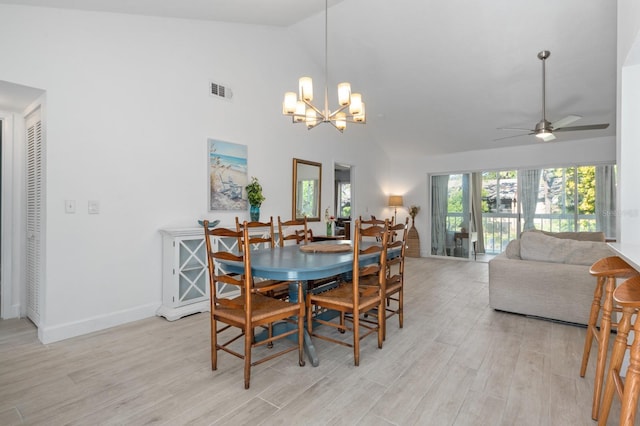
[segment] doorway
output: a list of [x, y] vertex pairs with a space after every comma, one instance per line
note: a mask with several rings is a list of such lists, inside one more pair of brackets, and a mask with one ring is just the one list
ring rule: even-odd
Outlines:
[[346, 240], [351, 238], [351, 222], [353, 207], [353, 189], [352, 178], [353, 166], [341, 163], [334, 163], [334, 215], [336, 219], [335, 231], [336, 235], [344, 235]]

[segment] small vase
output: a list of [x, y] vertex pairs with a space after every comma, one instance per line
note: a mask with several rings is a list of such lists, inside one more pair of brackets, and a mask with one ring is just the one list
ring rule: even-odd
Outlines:
[[252, 205], [250, 207], [250, 217], [251, 221], [259, 221], [260, 215], [260, 206], [256, 206]]
[[332, 236], [332, 224], [331, 222], [327, 222], [326, 225], [326, 235], [328, 236]]

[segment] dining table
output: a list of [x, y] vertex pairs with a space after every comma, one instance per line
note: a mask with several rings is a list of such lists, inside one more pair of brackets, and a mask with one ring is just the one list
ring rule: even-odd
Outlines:
[[[267, 248], [260, 248], [251, 251], [251, 268], [253, 277], [283, 281], [289, 281], [289, 297], [291, 301], [297, 302], [297, 283], [302, 282], [304, 294], [306, 294], [308, 281], [324, 279], [342, 274], [352, 273], [353, 267], [353, 251], [351, 247], [351, 241], [336, 240], [332, 241], [313, 242], [306, 245], [291, 245], [283, 247]], [[305, 351], [313, 367], [320, 365], [317, 353], [310, 336], [305, 328], [304, 335], [304, 345]], [[233, 273], [244, 273], [244, 266], [242, 262], [238, 262], [218, 259], [217, 261], [224, 265], [226, 270]], [[379, 257], [379, 253], [361, 254], [359, 260], [361, 265], [375, 262]], [[287, 323], [279, 323], [274, 326], [273, 330], [274, 334], [290, 329], [294, 325]], [[330, 247], [319, 247], [322, 245], [343, 245], [344, 251], [323, 250]], [[365, 241], [359, 244], [362, 249], [375, 243]], [[261, 339], [256, 335], [256, 339]]]

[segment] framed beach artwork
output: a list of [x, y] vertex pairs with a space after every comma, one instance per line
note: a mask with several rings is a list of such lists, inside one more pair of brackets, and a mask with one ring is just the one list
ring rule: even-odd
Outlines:
[[248, 183], [247, 162], [247, 146], [208, 138], [209, 168], [209, 210], [248, 210], [248, 202], [245, 187]]

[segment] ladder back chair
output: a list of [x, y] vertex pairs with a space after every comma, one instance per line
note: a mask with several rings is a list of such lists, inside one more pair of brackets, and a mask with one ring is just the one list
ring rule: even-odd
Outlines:
[[[404, 285], [404, 275], [405, 263], [406, 243], [408, 231], [408, 218], [406, 218], [405, 223], [400, 223], [389, 227], [389, 234], [386, 247], [387, 253], [387, 272], [384, 296], [386, 300], [384, 326], [384, 337], [386, 337], [386, 320], [394, 315], [398, 315], [399, 328], [403, 328], [403, 307]], [[390, 307], [391, 302], [395, 303], [395, 309]]]
[[[275, 242], [273, 217], [270, 217], [270, 220], [266, 222], [255, 221], [245, 222], [246, 226], [249, 231], [247, 239], [242, 238], [238, 238], [238, 250], [242, 252], [242, 245], [246, 242], [252, 246], [252, 248], [257, 248], [266, 247], [273, 248], [276, 246]], [[235, 218], [236, 224], [236, 231], [241, 231], [243, 224], [239, 221], [238, 217]]]
[[314, 240], [312, 232], [308, 227], [306, 216], [302, 219], [295, 219], [287, 221], [282, 221], [279, 215], [278, 218], [279, 246], [284, 247], [287, 241], [295, 241], [295, 244], [299, 244], [303, 242], [306, 244]]
[[[356, 223], [356, 232], [353, 251], [353, 276], [352, 281], [338, 283], [336, 287], [329, 290], [315, 294], [311, 292], [307, 293], [306, 301], [307, 309], [307, 330], [311, 336], [328, 341], [353, 348], [354, 365], [358, 367], [360, 356], [360, 340], [371, 334], [376, 333], [378, 337], [378, 348], [382, 348], [383, 340], [383, 329], [379, 318], [374, 324], [360, 321], [360, 315], [373, 309], [383, 310], [383, 293], [386, 277], [386, 253], [384, 249], [388, 235], [386, 227], [377, 225], [362, 231], [359, 219]], [[351, 343], [340, 340], [327, 334], [319, 334], [316, 327], [323, 325], [336, 329], [340, 332], [351, 331], [353, 339]], [[376, 236], [380, 237], [381, 242], [361, 243], [361, 232], [365, 232], [370, 236]], [[335, 311], [339, 312], [338, 323], [322, 317], [330, 311]], [[372, 264], [360, 265], [360, 258], [365, 255], [374, 255], [375, 259]], [[348, 326], [345, 320], [345, 314], [352, 316], [351, 326]], [[366, 285], [362, 283], [369, 280], [374, 281], [376, 285]], [[364, 334], [360, 333], [360, 328], [364, 328]]]
[[[237, 239], [238, 250], [242, 252], [244, 245], [248, 245], [250, 250], [259, 249], [272, 249], [276, 247], [274, 231], [273, 217], [270, 217], [269, 221], [264, 222], [254, 221], [240, 223], [238, 217], [236, 217], [236, 231], [239, 232], [245, 227], [248, 232], [246, 236], [242, 233]], [[270, 296], [282, 299], [288, 297], [288, 282], [284, 281], [264, 280], [254, 277], [254, 286], [257, 290]]]
[[[298, 284], [298, 302], [289, 302], [265, 296], [254, 288], [251, 270], [251, 251], [248, 244], [244, 244], [242, 251], [238, 254], [225, 251], [212, 252], [211, 237], [248, 239], [248, 227], [242, 225], [240, 232], [224, 228], [208, 229], [208, 221], [204, 221], [205, 240], [207, 252], [210, 286], [211, 354], [211, 362], [212, 370], [217, 370], [218, 352], [221, 350], [244, 360], [244, 386], [247, 390], [250, 385], [250, 373], [251, 367], [298, 349], [299, 365], [304, 366], [303, 352], [304, 306], [302, 295], [302, 288]], [[274, 341], [284, 339], [297, 333], [297, 344], [263, 356], [256, 360], [252, 360], [252, 349], [264, 345], [272, 345]], [[291, 330], [273, 337], [269, 332], [269, 338], [259, 342], [255, 341], [254, 328], [267, 326], [270, 330], [272, 323], [284, 321], [297, 325]], [[220, 298], [216, 289], [218, 283], [240, 287], [240, 296], [230, 299]], [[244, 270], [242, 274], [226, 273], [224, 265], [219, 264], [221, 260], [243, 263]], [[235, 333], [225, 331], [233, 328], [240, 329]], [[243, 337], [243, 344], [232, 344]], [[222, 327], [218, 329], [218, 323], [223, 323]], [[221, 335], [225, 333], [224, 340]]]

